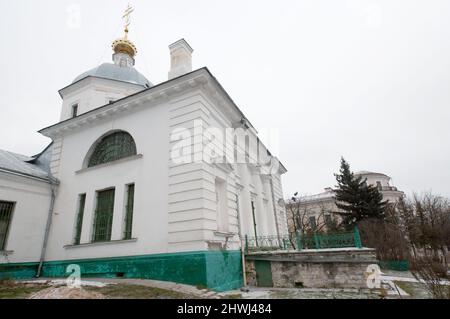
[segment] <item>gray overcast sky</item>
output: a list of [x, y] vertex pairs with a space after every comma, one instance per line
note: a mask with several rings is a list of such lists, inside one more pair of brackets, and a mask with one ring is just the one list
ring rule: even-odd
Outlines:
[[[312, 194], [335, 184], [333, 173], [337, 171], [341, 154], [349, 161], [353, 170], [367, 170], [383, 172], [393, 177], [394, 184], [406, 192], [429, 190], [450, 198], [450, 1], [431, 1], [395, 0], [377, 1], [351, 0], [231, 1], [196, 0], [184, 1], [135, 0], [130, 37], [138, 47], [137, 68], [155, 84], [166, 80], [169, 67], [168, 45], [184, 36], [194, 48], [194, 69], [207, 65], [258, 130], [273, 128], [279, 130], [280, 142], [277, 153], [289, 171], [284, 177], [285, 196], [296, 192]], [[61, 103], [57, 90], [67, 85], [79, 74], [111, 59], [111, 41], [122, 35], [122, 13], [128, 2], [124, 0], [69, 1], [20, 0], [0, 2], [1, 18], [0, 86], [2, 91], [0, 110], [0, 148], [29, 155], [37, 153], [50, 142], [35, 131], [58, 121]]]

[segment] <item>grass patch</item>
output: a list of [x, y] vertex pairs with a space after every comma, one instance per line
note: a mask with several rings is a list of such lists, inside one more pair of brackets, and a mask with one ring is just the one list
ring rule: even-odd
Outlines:
[[104, 287], [83, 287], [88, 291], [93, 291], [98, 292], [102, 294], [108, 298], [115, 299], [192, 299], [196, 298], [193, 296], [174, 291], [157, 288], [150, 287], [137, 285], [123, 284], [116, 284], [112, 285], [108, 285]]
[[420, 283], [409, 282], [399, 281], [394, 281], [395, 284], [403, 290], [410, 295], [409, 298], [422, 299], [427, 299], [431, 297], [424, 284]]
[[29, 284], [25, 284], [19, 283], [12, 281], [0, 281], [0, 299], [24, 299], [30, 296], [31, 294], [44, 289], [47, 288], [45, 285]]
[[410, 286], [407, 282], [399, 281], [394, 281], [395, 286], [396, 285], [407, 293], [411, 296], [414, 294], [414, 290], [411, 285]]

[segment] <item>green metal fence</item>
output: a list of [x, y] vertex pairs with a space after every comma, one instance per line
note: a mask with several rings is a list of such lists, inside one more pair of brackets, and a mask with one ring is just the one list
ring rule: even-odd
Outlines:
[[321, 234], [315, 233], [306, 235], [299, 233], [292, 236], [265, 236], [251, 237], [245, 236], [244, 243], [246, 251], [260, 251], [283, 250], [293, 250], [316, 249], [344, 248], [351, 247], [362, 248], [361, 240], [359, 231], [356, 227], [353, 231]]

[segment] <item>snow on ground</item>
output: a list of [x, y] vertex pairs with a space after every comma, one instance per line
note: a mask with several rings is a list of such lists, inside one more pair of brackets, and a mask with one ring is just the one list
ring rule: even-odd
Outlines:
[[82, 288], [71, 288], [67, 286], [61, 286], [57, 287], [51, 287], [37, 292], [31, 295], [28, 299], [103, 299], [107, 298], [102, 294], [97, 292], [87, 291]]
[[[52, 286], [60, 286], [67, 285], [67, 283], [66, 279], [40, 279], [38, 280], [19, 281], [21, 282], [19, 283], [30, 284], [46, 284]], [[116, 284], [114, 283], [108, 283], [97, 281], [85, 281], [81, 280], [80, 282], [80, 286], [86, 286], [102, 288], [110, 284]]]

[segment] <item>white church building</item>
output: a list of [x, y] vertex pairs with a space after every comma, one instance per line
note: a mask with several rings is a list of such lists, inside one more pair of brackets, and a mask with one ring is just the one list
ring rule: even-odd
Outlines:
[[148, 278], [203, 286], [220, 291], [237, 288], [242, 285], [242, 239], [246, 236], [279, 236], [288, 234], [281, 179], [286, 170], [258, 138], [258, 133], [217, 80], [206, 67], [192, 71], [192, 49], [184, 39], [170, 45], [171, 66], [167, 82], [154, 85], [135, 69], [136, 46], [128, 39], [128, 27], [123, 37], [113, 42], [113, 63], [105, 63], [76, 77], [74, 81], [59, 91], [62, 101], [60, 122], [38, 131], [53, 142], [38, 155], [30, 157], [0, 150], [0, 278], [65, 277], [67, 267], [72, 264], [80, 265], [82, 277]]

